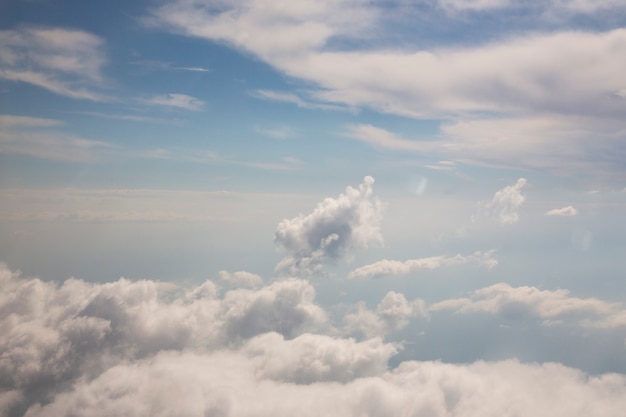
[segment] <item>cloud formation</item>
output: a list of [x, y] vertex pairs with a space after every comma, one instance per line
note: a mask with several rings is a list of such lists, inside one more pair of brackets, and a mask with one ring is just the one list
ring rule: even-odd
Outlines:
[[541, 319], [545, 325], [552, 325], [556, 323], [565, 322], [582, 324], [586, 326], [605, 328], [626, 326], [626, 316], [624, 307], [618, 303], [610, 303], [594, 298], [579, 298], [570, 296], [568, 290], [543, 290], [530, 286], [513, 287], [505, 283], [500, 283], [474, 291], [469, 298], [465, 298], [445, 300], [434, 304], [429, 307], [429, 311], [451, 310], [461, 314], [484, 312], [500, 316], [507, 319], [516, 320], [531, 318]]
[[550, 210], [545, 213], [546, 216], [574, 216], [578, 214], [578, 213], [577, 209], [570, 205], [570, 206], [565, 207], [558, 209], [554, 209]]
[[491, 268], [497, 265], [497, 260], [492, 257], [494, 250], [483, 252], [476, 252], [473, 254], [465, 256], [458, 254], [452, 257], [440, 256], [403, 261], [391, 260], [383, 260], [357, 268], [347, 276], [351, 279], [361, 279], [376, 278], [392, 276], [405, 275], [423, 270], [431, 270], [445, 266], [451, 266], [469, 263], [474, 263]]
[[427, 316], [427, 311], [425, 302], [419, 298], [409, 302], [404, 295], [394, 291], [389, 291], [379, 303], [375, 310], [371, 310], [363, 303], [359, 303], [354, 311], [347, 313], [343, 319], [344, 323], [343, 332], [349, 335], [362, 335], [369, 338], [376, 337], [384, 337], [394, 331], [400, 330], [407, 326], [411, 318], [422, 318]]
[[357, 189], [348, 186], [344, 194], [340, 194], [337, 198], [325, 198], [311, 213], [280, 221], [275, 234], [275, 242], [289, 254], [275, 267], [278, 272], [295, 275], [309, 275], [321, 273], [323, 264], [330, 261], [335, 261], [352, 249], [366, 248], [373, 243], [382, 243], [382, 237], [379, 226], [382, 214], [382, 204], [378, 198], [373, 195], [374, 178], [367, 176]]
[[[315, 291], [307, 281], [296, 279], [279, 280], [256, 290], [240, 289], [223, 291], [211, 280], [189, 288], [149, 280], [90, 283], [74, 278], [58, 283], [23, 277], [0, 264], [0, 409], [3, 415], [37, 417], [132, 415], [174, 415], [275, 416], [299, 414], [310, 415], [399, 415], [406, 411], [415, 415], [470, 417], [474, 415], [500, 416], [512, 409], [531, 416], [549, 409], [552, 415], [618, 415], [626, 405], [626, 377], [616, 374], [594, 376], [557, 364], [522, 364], [515, 360], [457, 365], [438, 362], [404, 361], [391, 370], [387, 362], [400, 350], [402, 345], [384, 342], [382, 336], [405, 327], [411, 318], [427, 316], [429, 310], [421, 299], [410, 301], [402, 294], [391, 290], [372, 311], [361, 305], [343, 318], [344, 332], [364, 335], [365, 339], [344, 338], [329, 322], [325, 311], [315, 303]], [[430, 307], [431, 312], [451, 308], [460, 312], [481, 311], [511, 315], [520, 310], [551, 320], [572, 316], [596, 318], [599, 326], [624, 317], [618, 306], [598, 300], [573, 298], [563, 291], [543, 291], [529, 287], [513, 288], [501, 284], [477, 291], [471, 298], [445, 301]], [[500, 394], [494, 395], [492, 387], [497, 386]]]
[[[624, 123], [621, 117], [626, 103], [619, 95], [624, 88], [623, 79], [625, 29], [608, 27], [605, 31], [583, 31], [566, 23], [582, 17], [599, 18], [609, 10], [622, 14], [626, 9], [617, 1], [553, 1], [531, 6], [517, 0], [449, 0], [414, 2], [394, 1], [383, 4], [347, 0], [311, 2], [306, 0], [291, 1], [290, 7], [277, 9], [260, 0], [249, 0], [210, 8], [204, 2], [175, 0], [167, 2], [151, 12], [151, 23], [173, 32], [221, 43], [256, 56], [283, 74], [306, 83], [309, 89], [298, 95], [288, 92], [259, 92], [264, 98], [289, 102], [301, 107], [369, 108], [379, 112], [412, 117], [443, 120], [438, 141], [427, 145], [364, 125], [349, 129], [350, 136], [381, 148], [422, 152], [424, 147], [437, 150], [442, 158], [482, 165], [509, 166], [571, 172], [595, 163], [595, 172], [619, 168], [624, 154], [615, 155], [605, 150], [616, 148], [616, 140], [623, 140]], [[473, 38], [466, 44], [443, 45], [436, 41], [431, 45], [416, 41], [411, 17], [445, 26], [456, 26], [460, 19], [470, 26], [482, 26], [481, 13], [490, 13], [491, 18], [506, 10], [523, 14], [530, 21], [561, 22], [560, 30], [538, 31], [536, 24], [508, 31], [502, 27], [497, 28], [500, 40]], [[406, 11], [405, 19], [390, 19], [389, 9]], [[366, 40], [369, 48], [353, 39]]]
[[519, 178], [514, 185], [507, 186], [502, 189], [497, 191], [491, 201], [480, 206], [479, 217], [484, 218], [492, 218], [496, 220], [501, 224], [512, 224], [519, 221], [519, 217], [518, 210], [525, 200], [525, 196], [521, 193], [521, 189], [526, 185], [527, 181], [525, 178]]
[[222, 270], [218, 273], [220, 280], [236, 286], [255, 288], [259, 286], [263, 283], [263, 279], [258, 275], [245, 271], [230, 272]]
[[28, 83], [66, 97], [96, 101], [108, 100], [103, 94], [97, 92], [97, 88], [103, 84], [102, 67], [106, 61], [104, 53], [104, 41], [100, 38], [84, 31], [55, 28], [22, 27], [18, 29], [0, 31], [0, 77], [11, 81]]

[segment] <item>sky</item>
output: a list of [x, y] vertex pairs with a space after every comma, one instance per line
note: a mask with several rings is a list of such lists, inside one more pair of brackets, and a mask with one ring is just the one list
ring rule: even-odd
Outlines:
[[626, 404], [626, 108], [626, 2], [620, 0], [238, 0], [79, 1], [5, 0], [0, 5], [0, 416], [390, 416], [440, 417], [507, 416], [621, 416]]

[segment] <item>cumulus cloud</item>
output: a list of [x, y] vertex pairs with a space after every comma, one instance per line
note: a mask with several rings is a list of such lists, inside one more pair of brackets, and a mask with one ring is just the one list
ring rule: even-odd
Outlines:
[[461, 314], [484, 312], [500, 316], [507, 319], [525, 319], [534, 318], [542, 320], [544, 324], [553, 324], [561, 321], [565, 322], [578, 323], [593, 327], [620, 327], [626, 325], [625, 315], [623, 306], [618, 303], [610, 303], [594, 298], [579, 298], [570, 296], [568, 290], [543, 290], [531, 286], [513, 287], [505, 283], [499, 283], [488, 287], [474, 291], [469, 298], [452, 299], [439, 302], [430, 306], [429, 311], [451, 310]]
[[525, 200], [525, 196], [521, 193], [521, 189], [526, 185], [527, 181], [525, 178], [521, 178], [513, 185], [507, 186], [502, 189], [497, 191], [491, 201], [481, 205], [479, 213], [479, 218], [494, 218], [501, 224], [510, 224], [518, 222], [519, 219], [518, 210]]
[[222, 353], [206, 356], [163, 352], [149, 361], [130, 364], [119, 364], [92, 380], [86, 381], [57, 396], [49, 404], [34, 406], [26, 412], [27, 417], [57, 417], [74, 415], [103, 416], [118, 415], [151, 416], [157, 410], [162, 415], [205, 416], [323, 416], [404, 415], [438, 417], [450, 416], [461, 417], [475, 416], [500, 417], [514, 410], [520, 415], [586, 416], [591, 415], [620, 416], [626, 406], [626, 378], [619, 374], [592, 376], [557, 364], [527, 365], [514, 361], [490, 363], [479, 362], [469, 365], [451, 365], [438, 362], [406, 362], [395, 370], [364, 378], [357, 378], [345, 383], [327, 382], [305, 385], [275, 381], [258, 372], [255, 361], [236, 353]]
[[224, 270], [218, 271], [219, 279], [236, 286], [249, 287], [254, 288], [259, 286], [263, 283], [263, 279], [258, 275], [245, 271], [229, 272]]
[[335, 261], [352, 249], [367, 248], [370, 244], [382, 242], [379, 224], [382, 214], [382, 203], [373, 194], [374, 178], [367, 176], [357, 189], [348, 186], [345, 192], [336, 198], [327, 198], [318, 204], [312, 212], [306, 215], [300, 215], [292, 219], [286, 219], [280, 222], [275, 233], [275, 242], [289, 254], [277, 265], [276, 270], [282, 273], [311, 275], [321, 273], [324, 262]]
[[570, 205], [570, 206], [565, 207], [558, 209], [554, 209], [550, 210], [545, 213], [546, 216], [574, 216], [578, 214], [578, 213], [577, 209]]
[[134, 282], [124, 279], [102, 284], [94, 284], [70, 278], [60, 285], [35, 278], [23, 278], [0, 265], [0, 390], [5, 392], [0, 405], [19, 402], [22, 397], [29, 401], [42, 399], [82, 376], [94, 376], [116, 363], [147, 358], [163, 350], [207, 352], [227, 346], [235, 348], [251, 338], [267, 332], [276, 332], [289, 339], [307, 331], [324, 328], [327, 324], [326, 313], [314, 303], [315, 291], [307, 281], [292, 279], [278, 281], [258, 290], [238, 289], [228, 291], [221, 297], [215, 284], [209, 281], [192, 288], [179, 288], [174, 285], [145, 280]]
[[18, 29], [0, 31], [0, 77], [11, 81], [28, 83], [66, 97], [96, 101], [102, 101], [108, 99], [93, 88], [102, 85], [104, 81], [101, 70], [106, 60], [103, 50], [105, 42], [100, 38], [84, 31], [59, 28], [45, 28], [23, 27]]
[[344, 332], [348, 334], [359, 334], [368, 337], [384, 337], [389, 333], [403, 328], [408, 324], [410, 319], [414, 317], [427, 317], [427, 311], [425, 301], [418, 299], [409, 302], [404, 295], [394, 291], [389, 291], [379, 303], [374, 311], [367, 308], [364, 303], [359, 303], [354, 311], [345, 315], [344, 320]]
[[[367, 334], [364, 340], [345, 338], [329, 326], [326, 314], [315, 302], [315, 291], [308, 281], [296, 279], [280, 280], [256, 290], [238, 289], [223, 292], [211, 281], [187, 288], [149, 280], [133, 281], [122, 279], [106, 283], [90, 283], [74, 278], [57, 284], [23, 276], [0, 265], [0, 411], [7, 416], [49, 417], [131, 415], [203, 415], [238, 416], [326, 415], [333, 416], [382, 415], [475, 416], [501, 416], [513, 408], [523, 415], [536, 415], [548, 409], [551, 415], [619, 415], [626, 405], [626, 377], [616, 374], [594, 376], [557, 364], [522, 364], [514, 360], [463, 365], [407, 361], [390, 370], [388, 362], [402, 347], [382, 340], [384, 333], [404, 328], [411, 317], [426, 316], [427, 310], [423, 300], [408, 301], [403, 294], [391, 290], [370, 313], [376, 319], [367, 323], [363, 318], [346, 316], [346, 325], [362, 320], [361, 332], [380, 329], [380, 335]], [[456, 301], [457, 308], [503, 312], [522, 300], [542, 316], [552, 319], [579, 311], [606, 318], [609, 311], [617, 321], [620, 317], [612, 304], [569, 297], [566, 292], [548, 292], [530, 288], [514, 289], [496, 285], [476, 293], [471, 299]], [[450, 308], [442, 304], [430, 310]]]
[[494, 250], [483, 252], [476, 252], [473, 254], [465, 256], [458, 254], [452, 257], [440, 256], [403, 261], [391, 260], [383, 260], [367, 265], [358, 268], [349, 273], [348, 278], [355, 279], [363, 279], [402, 275], [405, 275], [423, 270], [431, 270], [446, 266], [451, 266], [468, 263], [476, 263], [491, 268], [497, 265], [497, 260], [492, 257]]
[[386, 371], [389, 358], [397, 352], [398, 348], [392, 344], [384, 344], [380, 338], [373, 338], [359, 343], [353, 339], [339, 339], [324, 335], [304, 334], [290, 340], [285, 340], [283, 336], [276, 333], [267, 333], [250, 340], [242, 350], [254, 360], [259, 375], [265, 378], [280, 381], [299, 384], [307, 384], [324, 381], [348, 382], [354, 379], [359, 378], [378, 375]]

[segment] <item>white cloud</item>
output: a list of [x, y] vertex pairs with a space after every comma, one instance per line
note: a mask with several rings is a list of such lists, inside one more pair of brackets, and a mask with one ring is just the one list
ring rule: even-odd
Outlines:
[[394, 291], [390, 291], [385, 296], [378, 304], [375, 311], [368, 309], [363, 302], [356, 305], [356, 309], [344, 316], [344, 325], [343, 332], [350, 335], [357, 334], [363, 335], [369, 338], [376, 337], [383, 337], [391, 332], [402, 329], [408, 324], [410, 319], [414, 317], [427, 317], [427, 311], [425, 303], [422, 299], [413, 300], [412, 302], [408, 301], [404, 295]]
[[468, 10], [475, 11], [480, 11], [506, 8], [511, 6], [514, 0], [438, 0], [437, 3], [444, 8], [453, 11], [464, 11]]
[[148, 99], [143, 100], [143, 102], [154, 105], [179, 108], [194, 111], [200, 111], [204, 107], [205, 103], [199, 99], [188, 95], [171, 93], [172, 94], [156, 95]]
[[259, 286], [263, 283], [263, 279], [258, 275], [245, 271], [229, 272], [224, 270], [218, 271], [219, 279], [236, 286], [255, 288]]
[[483, 252], [475, 252], [474, 254], [465, 256], [458, 254], [452, 257], [440, 256], [403, 261], [391, 260], [383, 260], [367, 265], [358, 268], [349, 273], [348, 279], [363, 279], [403, 275], [424, 270], [431, 270], [446, 266], [451, 266], [468, 263], [476, 263], [491, 268], [497, 265], [497, 260], [492, 257], [494, 250]]
[[104, 155], [110, 154], [116, 150], [116, 146], [106, 142], [87, 139], [53, 130], [44, 131], [40, 128], [60, 126], [64, 123], [51, 119], [47, 119], [13, 116], [4, 116], [0, 122], [0, 152], [25, 155], [43, 159], [47, 159], [66, 162], [93, 162], [99, 160]]
[[[623, 168], [621, 153], [605, 152], [617, 147], [624, 138], [624, 101], [615, 97], [625, 88], [621, 68], [626, 66], [624, 50], [626, 29], [620, 28], [604, 32], [562, 31], [517, 33], [486, 42], [472, 42], [468, 45], [412, 47], [409, 39], [399, 48], [395, 36], [392, 43], [383, 36], [391, 32], [386, 19], [388, 10], [379, 4], [347, 0], [312, 2], [303, 0], [291, 2], [289, 8], [280, 9], [262, 0], [250, 0], [217, 7], [206, 7], [197, 1], [172, 1], [154, 11], [152, 22], [173, 31], [227, 44], [255, 55], [286, 75], [309, 83], [307, 94], [317, 103], [352, 108], [367, 107], [380, 112], [448, 121], [441, 126], [441, 141], [425, 150], [440, 152], [444, 158], [462, 162], [570, 172], [594, 165], [594, 172]], [[515, 8], [542, 18], [550, 13], [562, 17], [569, 12], [592, 13], [625, 8], [617, 1], [556, 0], [531, 7], [523, 2], [502, 0], [443, 0], [436, 3], [447, 10], [471, 12], [462, 17], [476, 23], [474, 11]], [[387, 149], [422, 151], [424, 146], [392, 134], [357, 125], [350, 136]], [[269, 92], [263, 89], [259, 95], [311, 108], [310, 102], [290, 92]], [[372, 42], [376, 48], [349, 47], [353, 37]], [[397, 1], [396, 7], [420, 7]], [[337, 49], [335, 41], [347, 41], [345, 46]], [[437, 12], [435, 17], [446, 20]]]
[[525, 200], [525, 196], [521, 193], [521, 189], [526, 185], [527, 181], [525, 178], [519, 178], [514, 185], [507, 186], [502, 189], [497, 191], [491, 201], [480, 205], [479, 210], [479, 216], [476, 220], [493, 218], [502, 224], [511, 224], [519, 221], [519, 217], [518, 210]]
[[16, 30], [5, 30], [0, 32], [0, 77], [12, 81], [28, 83], [71, 98], [98, 101], [108, 100], [105, 96], [93, 89], [101, 86], [104, 82], [101, 69], [106, 61], [103, 51], [104, 42], [101, 38], [83, 31], [58, 28], [45, 28], [23, 27]]
[[[211, 281], [189, 288], [149, 280], [90, 283], [75, 278], [58, 283], [23, 277], [0, 265], [0, 410], [9, 415], [60, 417], [64, 416], [153, 415], [155, 410], [164, 415], [235, 415], [239, 416], [326, 415], [416, 415], [469, 417], [477, 415], [498, 417], [513, 409], [523, 415], [539, 415], [547, 409], [551, 415], [618, 415], [626, 406], [626, 377], [616, 374], [594, 376], [557, 364], [521, 364], [516, 360], [462, 365], [407, 361], [390, 370], [387, 363], [401, 347], [376, 337], [361, 341], [337, 336], [337, 331], [329, 326], [325, 312], [314, 303], [315, 291], [307, 281], [294, 279], [278, 281], [257, 290], [239, 289], [222, 293]], [[454, 308], [463, 312], [480, 311], [514, 315], [521, 303], [541, 318], [585, 317], [601, 320], [592, 322], [595, 327], [610, 326], [606, 319], [623, 320], [623, 314], [613, 305], [593, 299], [576, 299], [561, 291], [549, 292], [526, 287], [515, 289], [502, 284], [478, 291], [470, 299], [457, 301]], [[372, 312], [383, 334], [403, 328], [410, 318], [428, 314], [423, 300], [408, 301], [401, 293], [390, 291]], [[451, 302], [431, 307], [431, 311], [451, 308]]]
[[380, 338], [374, 338], [361, 342], [357, 342], [353, 339], [338, 339], [323, 335], [303, 334], [291, 340], [285, 340], [283, 336], [276, 333], [266, 333], [250, 340], [243, 349], [254, 361], [260, 377], [289, 383], [304, 384], [326, 381], [348, 382], [354, 379], [378, 375], [386, 371], [388, 359], [398, 352], [398, 348], [392, 344], [384, 344]]
[[594, 298], [588, 298], [584, 299], [570, 296], [568, 290], [542, 290], [532, 286], [513, 287], [505, 283], [499, 283], [473, 292], [469, 298], [453, 299], [441, 301], [430, 306], [428, 311], [452, 310], [458, 313], [465, 314], [477, 312], [485, 312], [503, 317], [507, 319], [520, 319], [537, 318], [543, 320], [545, 324], [550, 324], [560, 320], [582, 324], [592, 327], [618, 327], [626, 325], [625, 311], [622, 305], [618, 303], [610, 303]]
[[188, 353], [179, 354], [163, 352], [151, 360], [114, 366], [94, 379], [75, 385], [70, 391], [57, 395], [49, 404], [31, 407], [25, 417], [84, 415], [94, 417], [116, 415], [152, 415], [156, 409], [163, 415], [255, 416], [259, 417], [308, 416], [375, 416], [404, 415], [438, 417], [450, 416], [461, 417], [477, 416], [500, 417], [514, 410], [518, 415], [589, 416], [620, 416], [626, 404], [626, 379], [620, 374], [593, 376], [556, 364], [522, 364], [516, 361], [454, 365], [437, 362], [406, 362], [396, 370], [365, 378], [357, 378], [346, 383], [326, 382], [304, 385], [268, 380], [254, 368], [255, 362], [240, 354], [227, 352], [204, 356]]
[[553, 209], [546, 212], [545, 215], [550, 216], [574, 216], [578, 214], [578, 212], [572, 205], [558, 209]]
[[378, 148], [402, 151], [410, 151], [417, 152], [430, 151], [437, 149], [438, 145], [429, 142], [408, 140], [386, 130], [370, 125], [353, 125], [347, 127], [344, 135], [348, 137], [362, 141]]
[[367, 176], [358, 188], [347, 187], [345, 194], [341, 194], [336, 198], [327, 198], [318, 204], [316, 208], [309, 215], [300, 215], [292, 219], [285, 219], [279, 223], [275, 235], [275, 242], [289, 253], [277, 266], [277, 271], [289, 274], [311, 274], [320, 273], [323, 263], [336, 260], [352, 249], [366, 248], [373, 243], [382, 243], [382, 238], [379, 228], [379, 224], [382, 214], [382, 204], [373, 194], [373, 188], [374, 178]]

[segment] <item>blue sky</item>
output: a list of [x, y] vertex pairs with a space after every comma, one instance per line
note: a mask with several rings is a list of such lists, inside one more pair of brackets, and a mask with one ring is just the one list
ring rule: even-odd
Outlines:
[[[332, 381], [364, 401], [357, 406], [335, 399], [337, 415], [414, 410], [414, 415], [469, 416], [480, 394], [461, 382], [473, 378], [519, 393], [534, 378], [561, 380], [593, 404], [606, 393], [626, 393], [626, 285], [622, 277], [626, 266], [626, 121], [626, 4], [619, 0], [391, 0], [93, 1], [9, 1], [0, 6], [0, 267], [4, 337], [0, 369], [0, 396], [0, 409], [14, 415], [66, 415], [68, 410], [139, 413], [154, 400], [141, 390], [128, 389], [128, 402], [80, 403], [79, 396], [114, 388], [130, 363], [137, 365], [140, 379], [164, 371], [174, 380], [196, 384], [193, 368], [212, 370], [230, 361], [246, 363], [231, 374], [237, 390], [217, 399], [201, 390], [196, 414], [213, 404], [226, 415], [248, 415], [251, 411], [221, 405], [260, 401], [247, 389], [268, 380], [268, 397], [279, 414], [292, 412], [279, 383], [286, 383], [308, 402], [330, 397], [325, 384]], [[461, 398], [455, 411], [433, 402], [369, 404], [360, 384], [370, 377], [372, 387], [404, 398], [402, 378], [416, 378], [420, 372], [431, 372], [458, 385], [435, 384], [445, 398]], [[538, 415], [538, 409], [567, 412], [562, 398], [539, 398], [530, 392], [506, 404], [491, 400], [493, 416], [513, 407], [525, 415]], [[45, 394], [31, 392], [38, 380], [56, 381]], [[300, 367], [318, 353], [324, 370]], [[596, 415], [610, 415], [620, 404], [617, 398]], [[155, 392], [172, 393], [167, 386], [154, 386]], [[80, 358], [68, 365], [64, 353]], [[104, 352], [111, 362], [93, 359]], [[312, 346], [325, 346], [326, 357]], [[318, 381], [318, 392], [305, 386]], [[195, 328], [207, 320], [218, 324]]]

